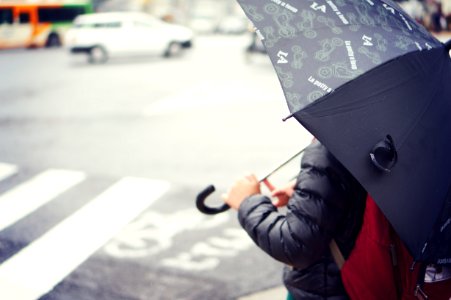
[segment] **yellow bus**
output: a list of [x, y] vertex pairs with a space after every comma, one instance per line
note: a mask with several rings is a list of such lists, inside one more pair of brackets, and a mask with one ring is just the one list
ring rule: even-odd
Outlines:
[[16, 48], [23, 47], [31, 48], [38, 47], [56, 47], [61, 46], [64, 42], [64, 33], [71, 25], [74, 18], [78, 15], [93, 12], [91, 0], [0, 0], [0, 49]]

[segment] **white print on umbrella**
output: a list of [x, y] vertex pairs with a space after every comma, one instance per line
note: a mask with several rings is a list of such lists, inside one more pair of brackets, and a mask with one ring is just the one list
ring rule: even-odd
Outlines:
[[343, 24], [348, 25], [349, 23], [349, 22], [345, 17], [343, 14], [334, 3], [333, 1], [329, 0], [327, 2], [328, 4], [342, 22]]
[[284, 64], [288, 63], [288, 62], [287, 58], [288, 54], [287, 52], [284, 52], [280, 50], [277, 54], [278, 58], [278, 59], [277, 63], [280, 64]]
[[312, 76], [309, 76], [308, 81], [316, 86], [320, 88], [324, 91], [328, 93], [329, 93], [333, 90], [324, 83], [316, 79]]
[[311, 6], [310, 6], [313, 10], [317, 11], [318, 10], [323, 11], [321, 12], [326, 13], [326, 6], [324, 5], [320, 5], [322, 6], [318, 5], [318, 3], [317, 2], [313, 2]]
[[[418, 49], [418, 50], [422, 51], [424, 49], [419, 43], [415, 41], [415, 44]], [[431, 50], [433, 48], [430, 44], [426, 43], [425, 44], [425, 49], [427, 50]]]
[[390, 6], [389, 5], [384, 3], [382, 6], [391, 13], [394, 14], [396, 13], [394, 8]]
[[363, 35], [362, 38], [363, 42], [364, 41], [363, 45], [366, 46], [373, 46], [372, 39], [373, 38], [365, 35]]
[[262, 34], [260, 30], [256, 29], [255, 31], [259, 39], [263, 41], [264, 39], [265, 41], [265, 38], [263, 34]]
[[351, 41], [345, 41], [345, 43], [351, 67], [352, 70], [357, 70], [357, 61], [355, 57], [354, 51], [351, 44]]
[[223, 231], [223, 237], [211, 237], [205, 242], [198, 242], [192, 247], [190, 251], [181, 253], [175, 257], [162, 260], [162, 264], [167, 267], [171, 267], [188, 271], [201, 271], [214, 269], [219, 265], [222, 257], [233, 257], [238, 256], [239, 252], [244, 251], [254, 246], [253, 242], [244, 230], [240, 228], [228, 228]]
[[168, 214], [163, 214], [151, 211], [143, 214], [133, 222], [128, 225], [111, 241], [104, 247], [104, 251], [112, 256], [122, 258], [134, 258], [154, 255], [162, 251], [170, 248], [173, 244], [173, 238], [177, 235], [189, 230], [199, 230], [212, 228], [224, 223], [229, 219], [229, 214], [220, 214], [213, 216], [206, 216], [201, 214], [195, 209], [187, 209]]
[[439, 264], [447, 264], [451, 263], [451, 258], [442, 258], [444, 259], [440, 259], [436, 262]]
[[408, 29], [408, 30], [412, 31], [413, 29], [410, 24], [404, 16], [404, 14], [403, 16], [400, 12], [399, 16], [400, 15], [405, 24]]
[[294, 13], [297, 13], [298, 11], [299, 10], [288, 3], [285, 2], [280, 0], [271, 0], [272, 2], [285, 8], [289, 10]]

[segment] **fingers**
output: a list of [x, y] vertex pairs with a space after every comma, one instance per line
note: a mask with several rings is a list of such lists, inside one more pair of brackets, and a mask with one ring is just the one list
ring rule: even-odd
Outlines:
[[255, 174], [249, 174], [245, 176], [245, 178], [248, 182], [253, 183], [258, 183], [258, 180]]
[[[247, 197], [251, 195], [261, 193], [260, 188], [260, 182], [257, 178], [255, 174], [248, 174], [243, 177], [235, 181], [234, 185], [230, 188], [228, 192], [221, 195], [221, 198], [233, 208], [238, 208], [241, 202]], [[289, 187], [290, 191], [286, 190], [289, 188], [276, 188], [267, 178], [261, 181], [271, 192], [271, 196], [277, 198], [273, 200], [273, 205], [277, 207], [281, 207], [287, 205], [288, 202], [291, 195], [292, 183]]]
[[281, 196], [279, 197], [278, 197], [272, 201], [273, 205], [277, 207], [281, 207], [286, 206], [289, 201], [289, 199], [290, 198]]
[[260, 193], [260, 186], [258, 181], [254, 175], [249, 175], [237, 180], [231, 187], [226, 194], [222, 195], [223, 200], [233, 209], [238, 209], [243, 201], [250, 196], [256, 194]]
[[279, 189], [272, 191], [271, 195], [272, 197], [276, 197], [285, 195], [285, 192], [282, 190]]

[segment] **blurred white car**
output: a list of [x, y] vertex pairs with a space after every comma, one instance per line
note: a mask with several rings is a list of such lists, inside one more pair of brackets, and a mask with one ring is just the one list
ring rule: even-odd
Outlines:
[[199, 34], [211, 34], [215, 32], [217, 28], [219, 20], [215, 15], [195, 15], [190, 18], [190, 19], [188, 23], [189, 28], [190, 28], [195, 32]]
[[184, 26], [167, 23], [145, 13], [135, 12], [107, 12], [82, 15], [78, 16], [74, 21], [74, 25], [67, 33], [65, 38], [66, 46], [72, 54], [83, 53], [88, 54], [88, 61], [92, 63], [106, 62], [111, 57], [121, 55], [148, 54], [159, 54], [168, 57], [180, 52], [184, 48], [188, 48], [192, 46], [193, 34], [192, 30]]
[[220, 21], [216, 29], [218, 33], [229, 34], [242, 34], [248, 31], [249, 23], [248, 21], [245, 17], [237, 16], [226, 16]]

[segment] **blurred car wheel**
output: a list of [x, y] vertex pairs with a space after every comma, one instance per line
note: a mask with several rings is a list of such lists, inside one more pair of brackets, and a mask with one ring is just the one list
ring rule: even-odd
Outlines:
[[182, 46], [180, 43], [176, 42], [171, 42], [168, 46], [165, 52], [164, 53], [164, 57], [169, 57], [174, 56], [180, 53], [182, 48]]
[[98, 63], [104, 63], [108, 60], [108, 56], [107, 52], [105, 48], [101, 46], [95, 46], [91, 48], [88, 54], [88, 62], [91, 63], [95, 64]]
[[59, 47], [62, 45], [61, 40], [58, 34], [53, 32], [48, 37], [46, 41], [45, 47], [49, 48], [54, 47]]

